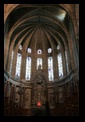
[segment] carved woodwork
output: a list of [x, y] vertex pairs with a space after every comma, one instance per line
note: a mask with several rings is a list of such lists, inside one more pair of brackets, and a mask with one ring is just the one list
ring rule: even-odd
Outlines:
[[36, 107], [35, 108], [37, 107], [37, 103], [40, 102], [41, 103], [41, 107], [44, 107], [45, 105], [45, 104], [47, 97], [47, 88], [46, 79], [44, 75], [43, 76], [43, 72], [37, 72], [39, 73], [35, 74], [32, 82], [33, 82], [32, 87], [32, 107]]

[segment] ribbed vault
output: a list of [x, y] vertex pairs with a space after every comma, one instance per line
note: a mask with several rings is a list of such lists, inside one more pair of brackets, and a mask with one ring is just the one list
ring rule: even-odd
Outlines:
[[57, 44], [64, 46], [62, 47], [68, 46], [68, 28], [69, 30], [67, 23], [66, 25], [66, 21], [68, 21], [69, 16], [65, 10], [63, 9], [58, 5], [57, 6], [57, 7], [54, 5], [50, 7], [51, 6], [47, 6], [47, 7], [43, 5], [40, 6], [36, 5], [32, 7], [28, 7], [30, 6], [25, 4], [24, 5], [20, 5], [15, 8], [9, 15], [6, 21], [5, 26], [9, 23], [8, 27], [8, 31], [10, 39], [9, 48], [11, 45], [13, 49], [18, 45], [19, 47], [20, 43], [22, 46], [26, 45], [25, 48], [26, 50], [29, 47], [31, 47], [33, 51], [35, 51], [40, 48], [40, 49], [45, 50], [43, 49], [48, 50], [46, 49], [53, 46], [51, 45], [56, 45], [57, 47]]
[[[78, 27], [76, 22], [75, 20], [75, 16], [73, 13], [75, 10], [75, 5], [73, 4], [51, 4], [53, 5], [45, 4], [22, 4], [11, 4], [9, 7], [9, 3], [8, 5], [4, 5], [5, 10], [4, 15], [5, 15], [4, 22], [5, 20], [4, 31], [5, 35], [4, 40], [4, 52], [7, 52], [7, 54], [4, 54], [5, 60], [4, 65], [5, 69], [7, 69], [7, 65], [10, 59], [10, 56], [8, 56], [8, 52], [10, 55], [12, 51], [12, 48], [14, 50], [20, 46], [20, 44], [21, 44], [24, 51], [26, 52], [29, 47], [31, 48], [33, 53], [36, 53], [38, 49], [42, 49], [43, 53], [43, 54], [47, 54], [47, 50], [48, 48], [52, 48], [52, 49], [57, 47], [57, 45], [60, 45], [61, 49], [66, 50], [67, 50], [68, 53], [70, 57], [74, 54], [73, 49], [74, 48], [73, 44], [74, 42], [77, 47], [78, 45], [78, 39], [76, 40], [78, 32], [77, 30], [76, 32], [77, 27]], [[71, 59], [71, 63], [73, 68], [75, 67], [75, 64], [73, 60]], [[75, 34], [73, 39], [73, 35], [71, 32], [73, 31], [74, 35]], [[72, 48], [72, 49], [70, 48], [71, 46]], [[73, 42], [70, 41], [72, 40]], [[74, 29], [73, 27], [74, 25]]]
[[[71, 115], [79, 115], [79, 52], [79, 41], [79, 14], [77, 10], [79, 10], [79, 6], [76, 4], [4, 4], [4, 101], [5, 105], [4, 110], [5, 115], [16, 115], [17, 113], [21, 115], [35, 115], [34, 109], [39, 107], [43, 112], [44, 116], [45, 104], [48, 100], [51, 113], [51, 115], [55, 115], [59, 116], [64, 115], [66, 116]], [[20, 45], [21, 47], [23, 49], [20, 49]], [[15, 107], [16, 109], [18, 111], [15, 111]]]

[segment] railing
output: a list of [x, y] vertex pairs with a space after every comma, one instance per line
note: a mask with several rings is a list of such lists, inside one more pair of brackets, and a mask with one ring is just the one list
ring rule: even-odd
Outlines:
[[[63, 85], [71, 81], [75, 76], [73, 69], [72, 71], [61, 79], [57, 81], [58, 80], [53, 80], [55, 81], [50, 84], [54, 84], [55, 86], [55, 83], [58, 87], [59, 86]], [[19, 81], [21, 80], [11, 77], [10, 74], [6, 71], [4, 71], [4, 75], [5, 81], [7, 80], [8, 81], [14, 85], [21, 86], [25, 84], [22, 82]]]
[[5, 82], [8, 81], [14, 85], [19, 86], [22, 84], [20, 83], [19, 82], [19, 81], [14, 78], [13, 79], [7, 71], [4, 71], [4, 74]]
[[55, 79], [55, 84], [57, 84], [57, 86], [60, 86], [65, 84], [71, 81], [75, 75], [74, 74], [73, 70], [71, 71], [70, 72], [70, 73], [65, 76], [61, 79], [57, 81]]

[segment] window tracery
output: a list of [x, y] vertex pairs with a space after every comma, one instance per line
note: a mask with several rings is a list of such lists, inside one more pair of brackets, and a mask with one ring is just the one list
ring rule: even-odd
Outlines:
[[37, 52], [38, 54], [42, 54], [42, 50], [40, 48]]
[[58, 68], [60, 80], [63, 76], [63, 68], [62, 61], [62, 57], [61, 53], [59, 53], [57, 58], [58, 60]]
[[27, 51], [29, 53], [33, 52], [32, 51], [31, 48], [28, 48]]
[[52, 52], [52, 48], [49, 48], [48, 51], [48, 53], [51, 53]]
[[25, 78], [26, 80], [30, 80], [31, 76], [31, 57], [27, 57], [26, 62], [26, 74]]
[[54, 80], [53, 69], [53, 58], [52, 57], [48, 57], [48, 75], [49, 81], [53, 81]]
[[12, 70], [12, 64], [14, 53], [14, 51], [12, 51], [11, 59], [10, 68], [10, 74]]
[[17, 60], [16, 67], [16, 71], [15, 76], [20, 77], [21, 65], [22, 56], [19, 52], [17, 55]]
[[42, 58], [38, 58], [37, 61], [37, 69], [40, 68], [42, 69]]

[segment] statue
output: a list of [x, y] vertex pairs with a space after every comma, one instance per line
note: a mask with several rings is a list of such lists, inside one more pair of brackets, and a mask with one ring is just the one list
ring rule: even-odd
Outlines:
[[36, 83], [41, 84], [43, 83], [42, 77], [39, 75], [37, 80]]

